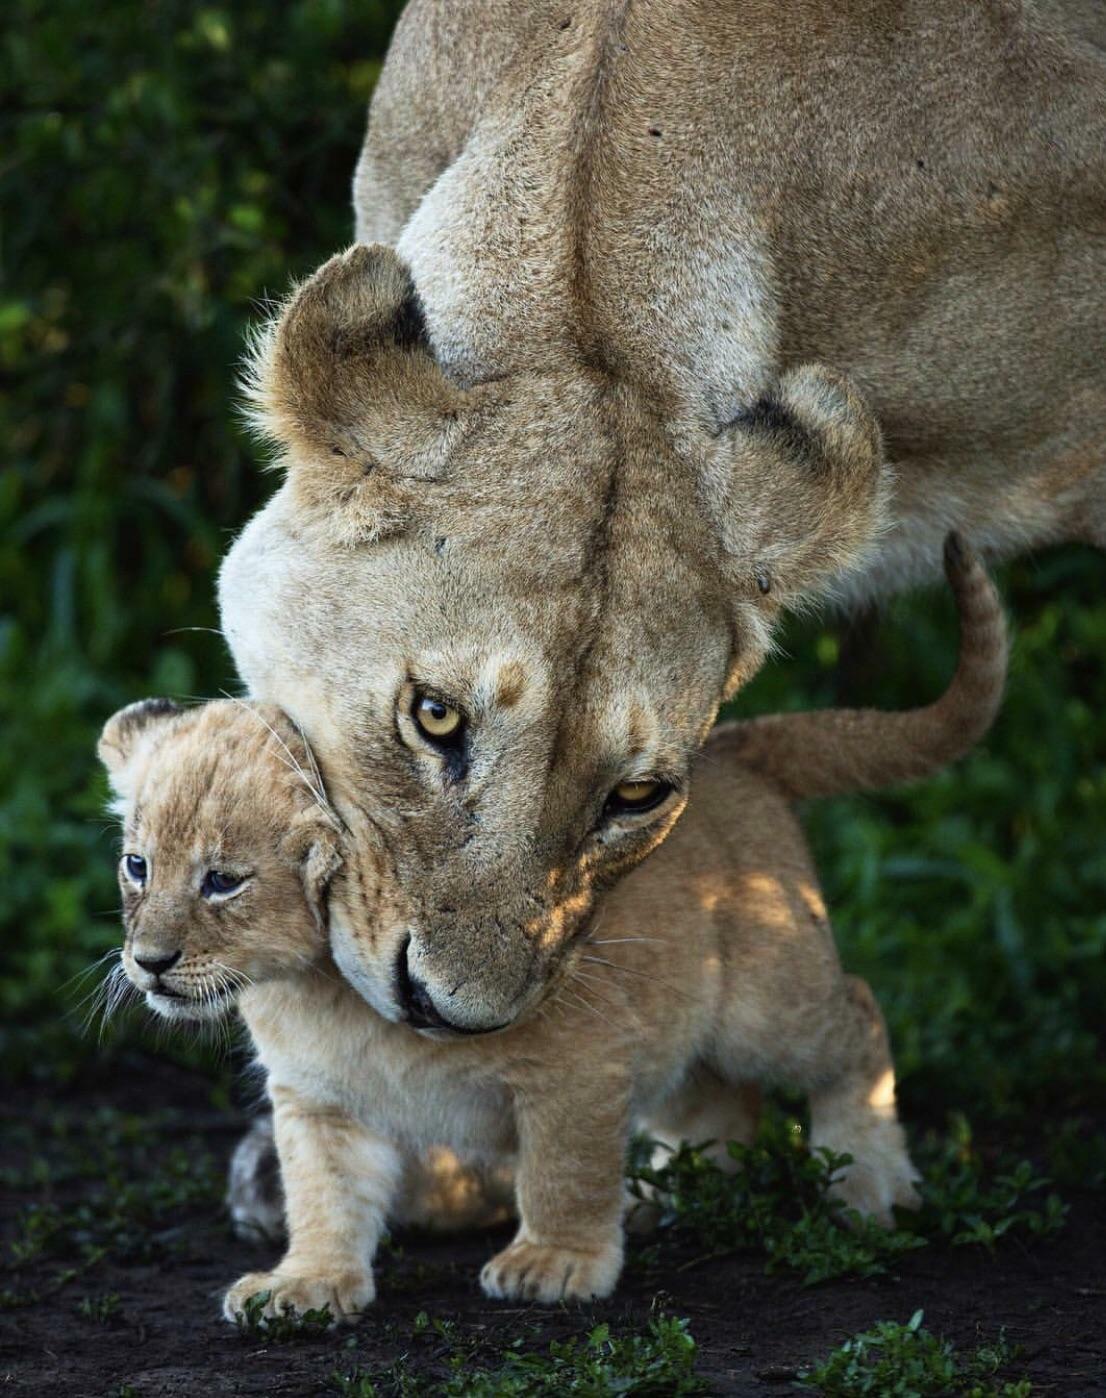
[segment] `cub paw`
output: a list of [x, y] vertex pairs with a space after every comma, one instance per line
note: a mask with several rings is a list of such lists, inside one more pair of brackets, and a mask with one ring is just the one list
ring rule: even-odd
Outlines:
[[481, 1287], [491, 1298], [533, 1300], [547, 1304], [565, 1300], [585, 1301], [609, 1296], [616, 1285], [622, 1266], [622, 1243], [594, 1252], [543, 1245], [526, 1241], [513, 1243], [486, 1264], [481, 1273]]
[[375, 1299], [375, 1286], [370, 1273], [357, 1270], [336, 1271], [323, 1275], [308, 1275], [277, 1270], [268, 1273], [258, 1272], [245, 1275], [227, 1291], [223, 1305], [224, 1318], [233, 1323], [246, 1311], [246, 1304], [250, 1297], [268, 1292], [267, 1298], [257, 1313], [260, 1320], [292, 1315], [302, 1315], [327, 1307], [335, 1323], [354, 1321]]
[[920, 1177], [907, 1157], [881, 1162], [877, 1165], [861, 1162], [847, 1166], [843, 1175], [833, 1181], [830, 1192], [852, 1209], [887, 1228], [894, 1227], [894, 1207], [917, 1211], [921, 1202], [916, 1186]]

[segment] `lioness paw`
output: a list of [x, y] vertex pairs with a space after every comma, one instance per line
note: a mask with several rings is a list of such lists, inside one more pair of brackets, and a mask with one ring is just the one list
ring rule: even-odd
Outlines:
[[576, 1250], [521, 1241], [513, 1243], [486, 1264], [481, 1273], [481, 1284], [485, 1294], [497, 1299], [521, 1299], [552, 1303], [563, 1300], [590, 1300], [609, 1296], [616, 1285], [622, 1266], [622, 1244], [613, 1244], [596, 1252]]
[[257, 1312], [258, 1319], [267, 1319], [291, 1314], [300, 1316], [327, 1306], [335, 1324], [355, 1320], [375, 1299], [375, 1287], [371, 1273], [355, 1269], [310, 1275], [278, 1269], [268, 1273], [258, 1272], [245, 1275], [227, 1291], [223, 1306], [224, 1317], [233, 1323], [246, 1312], [246, 1304], [251, 1297], [267, 1293], [267, 1298]]

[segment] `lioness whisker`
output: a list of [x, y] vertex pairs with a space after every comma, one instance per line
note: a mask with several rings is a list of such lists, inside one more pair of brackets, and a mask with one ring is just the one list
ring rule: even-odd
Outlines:
[[631, 943], [652, 943], [663, 944], [665, 939], [639, 936], [605, 939], [598, 939], [590, 938], [585, 939], [584, 945], [601, 946]]
[[611, 1025], [611, 1021], [594, 1005], [587, 999], [583, 988], [578, 988], [574, 991], [569, 991], [580, 1005], [606, 1024]]
[[[577, 968], [573, 972], [573, 980], [582, 981], [594, 988], [591, 993], [599, 995], [599, 990], [609, 990], [607, 984], [601, 977], [584, 972]], [[612, 1003], [610, 996], [605, 994], [598, 997], [606, 1003]]]
[[626, 966], [598, 957], [583, 955], [581, 959], [587, 961], [606, 966], [614, 970], [630, 975], [635, 975], [642, 979], [650, 981], [661, 986], [682, 998], [690, 998], [684, 990], [660, 977], [650, 974], [635, 967]]

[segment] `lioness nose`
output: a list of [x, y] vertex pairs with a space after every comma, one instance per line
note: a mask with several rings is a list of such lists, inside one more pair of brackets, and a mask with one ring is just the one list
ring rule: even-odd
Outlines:
[[451, 1022], [438, 1010], [428, 987], [409, 971], [408, 963], [409, 937], [400, 949], [395, 968], [395, 981], [397, 998], [405, 1012], [407, 1021], [414, 1028], [446, 1029], [461, 1034], [474, 1032]]
[[180, 949], [166, 955], [145, 957], [135, 955], [134, 960], [142, 969], [154, 975], [160, 975], [168, 971], [180, 960], [182, 953]]

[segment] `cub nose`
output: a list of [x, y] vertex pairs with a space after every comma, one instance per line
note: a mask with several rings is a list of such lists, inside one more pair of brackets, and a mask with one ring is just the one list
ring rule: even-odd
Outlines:
[[182, 951], [179, 949], [166, 955], [158, 956], [149, 956], [143, 957], [136, 954], [134, 958], [136, 964], [149, 973], [155, 975], [160, 975], [170, 970], [181, 959]]

